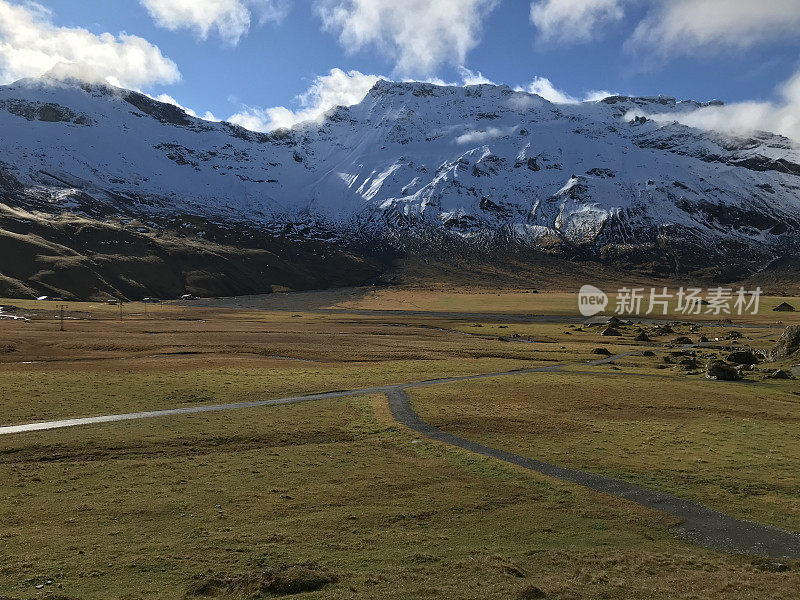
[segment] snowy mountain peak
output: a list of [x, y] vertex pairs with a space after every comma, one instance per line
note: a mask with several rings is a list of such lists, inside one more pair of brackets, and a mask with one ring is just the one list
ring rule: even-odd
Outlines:
[[146, 216], [194, 215], [225, 222], [245, 222], [269, 228], [301, 227], [310, 235], [349, 239], [360, 236], [395, 238], [399, 231], [409, 235], [454, 235], [466, 240], [498, 239], [598, 255], [667, 253], [674, 258], [704, 248], [717, 257], [737, 247], [755, 268], [797, 245], [800, 208], [800, 150], [785, 138], [768, 134], [737, 137], [651, 120], [644, 114], [693, 110], [709, 104], [671, 98], [612, 96], [596, 102], [554, 104], [537, 95], [488, 84], [463, 87], [379, 80], [358, 105], [330, 109], [323, 120], [263, 135], [228, 123], [209, 123], [140, 93], [104, 85], [24, 79], [0, 89], [0, 166], [28, 191], [4, 200], [57, 211]]

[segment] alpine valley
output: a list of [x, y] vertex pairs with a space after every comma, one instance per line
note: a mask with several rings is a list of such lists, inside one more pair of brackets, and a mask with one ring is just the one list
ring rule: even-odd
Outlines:
[[330, 109], [323, 119], [268, 133], [257, 133], [226, 122], [207, 122], [139, 93], [99, 84], [36, 78], [0, 88], [0, 296], [52, 294], [73, 298], [173, 296], [185, 293], [223, 295], [347, 285], [390, 279], [399, 260], [443, 265], [528, 265], [532, 271], [553, 265], [631, 270], [651, 278], [692, 276], [732, 282], [792, 262], [800, 249], [800, 148], [786, 138], [762, 131], [743, 137], [691, 128], [663, 116], [694, 110], [706, 104], [663, 97], [613, 97], [575, 104], [554, 104], [536, 95], [492, 85], [458, 87], [379, 81], [358, 105]]

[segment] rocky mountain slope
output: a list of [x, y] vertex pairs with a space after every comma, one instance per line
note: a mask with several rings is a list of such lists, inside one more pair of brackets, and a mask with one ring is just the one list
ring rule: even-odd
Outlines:
[[535, 95], [493, 85], [458, 87], [379, 81], [359, 105], [331, 109], [322, 120], [262, 135], [231, 124], [202, 121], [138, 93], [112, 87], [46, 80], [24, 80], [0, 89], [0, 203], [36, 215], [72, 214], [117, 226], [132, 235], [168, 229], [203, 240], [208, 227], [243, 228], [295, 243], [319, 243], [367, 255], [387, 246], [403, 252], [433, 252], [443, 238], [498, 257], [504, 247], [537, 249], [569, 258], [598, 260], [651, 269], [654, 275], [700, 271], [725, 278], [756, 272], [776, 260], [795, 255], [800, 247], [800, 149], [785, 138], [765, 132], [740, 138], [651, 120], [640, 115], [693, 110], [702, 104], [665, 98], [614, 97], [573, 105], [553, 104]]

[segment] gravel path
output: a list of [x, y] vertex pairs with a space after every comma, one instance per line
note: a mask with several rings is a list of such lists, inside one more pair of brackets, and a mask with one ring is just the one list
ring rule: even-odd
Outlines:
[[682, 520], [681, 525], [673, 529], [677, 535], [703, 546], [731, 553], [777, 558], [800, 558], [800, 535], [773, 527], [752, 522], [740, 520], [690, 501], [615, 479], [579, 470], [566, 468], [483, 445], [440, 430], [423, 421], [412, 408], [408, 394], [404, 388], [396, 388], [386, 392], [394, 418], [411, 429], [431, 439], [532, 470], [545, 475], [578, 484], [596, 491], [613, 495], [670, 514]]

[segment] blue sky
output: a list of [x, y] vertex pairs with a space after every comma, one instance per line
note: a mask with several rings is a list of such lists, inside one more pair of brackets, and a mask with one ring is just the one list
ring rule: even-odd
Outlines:
[[[459, 0], [39, 0], [38, 4], [16, 0], [0, 0], [0, 42], [6, 42], [6, 51], [0, 50], [0, 75], [5, 83], [19, 76], [38, 76], [57, 60], [81, 68], [84, 61], [102, 78], [158, 96], [163, 94], [203, 116], [207, 110], [221, 120], [242, 114], [243, 124], [262, 129], [298, 118], [288, 111], [270, 113], [267, 109], [281, 106], [307, 117], [331, 101], [353, 101], [371, 82], [360, 74], [462, 83], [466, 68], [492, 81], [527, 88], [535, 78], [544, 78], [565, 97], [581, 99], [596, 90], [643, 95], [663, 94], [703, 100], [717, 97], [728, 103], [752, 102], [790, 112], [800, 106], [789, 86], [800, 71], [800, 0]], [[54, 42], [29, 49], [20, 29], [41, 27], [40, 39], [51, 37]], [[148, 57], [142, 65], [131, 64], [143, 47]], [[324, 78], [335, 68], [343, 71], [335, 82]], [[112, 46], [112, 56], [105, 62], [96, 58]], [[542, 81], [530, 89], [552, 94]], [[31, 51], [43, 56], [29, 61]], [[74, 45], [85, 44], [84, 55]]]

